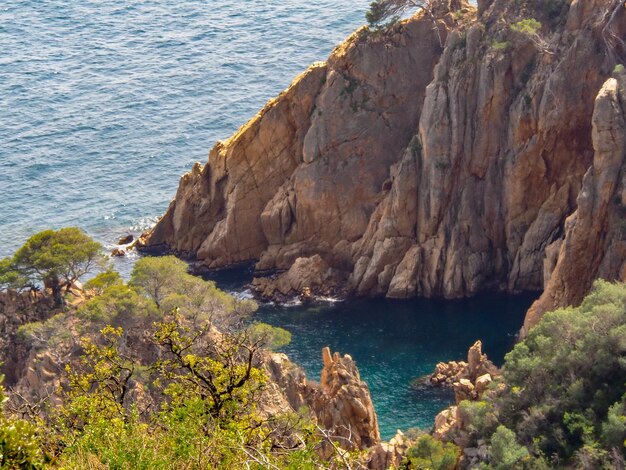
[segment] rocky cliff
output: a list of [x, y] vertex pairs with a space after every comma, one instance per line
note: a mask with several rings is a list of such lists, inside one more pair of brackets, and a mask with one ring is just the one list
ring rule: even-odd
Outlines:
[[315, 64], [231, 138], [215, 145], [204, 168], [198, 164], [181, 181], [176, 197], [164, 217], [144, 239], [145, 249], [166, 249], [195, 257], [201, 265], [214, 268], [254, 259], [258, 271], [275, 270], [276, 277], [256, 282], [265, 294], [295, 292], [303, 287], [298, 272], [306, 271], [310, 289], [342, 289], [346, 294], [361, 295], [463, 297], [487, 290], [512, 292], [548, 289], [529, 317], [528, 327], [549, 307], [579, 301], [596, 275], [613, 279], [624, 275], [621, 235], [623, 194], [619, 193], [622, 144], [621, 111], [617, 82], [609, 82], [595, 103], [595, 97], [623, 55], [626, 12], [621, 2], [610, 0], [481, 0], [477, 9], [456, 0], [438, 0], [434, 18], [421, 12], [381, 34], [360, 30], [338, 47], [324, 64]]

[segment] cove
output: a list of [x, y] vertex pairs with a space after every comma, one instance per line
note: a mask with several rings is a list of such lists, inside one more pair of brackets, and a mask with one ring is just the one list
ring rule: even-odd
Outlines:
[[420, 299], [401, 301], [382, 299], [362, 299], [343, 302], [293, 306], [262, 305], [255, 320], [288, 329], [292, 334], [292, 341], [284, 350], [291, 360], [303, 367], [310, 379], [318, 380], [322, 366], [321, 349], [330, 345], [331, 351], [350, 354], [356, 361], [362, 377], [368, 384], [377, 414], [382, 438], [387, 440], [394, 436], [397, 429], [428, 428], [432, 426], [435, 415], [453, 401], [453, 392], [429, 387], [412, 388], [411, 381], [416, 378], [431, 373], [438, 361], [465, 360], [468, 348], [478, 339], [483, 340], [483, 349], [496, 364], [501, 365], [504, 355], [514, 346], [516, 334], [523, 322], [524, 314], [537, 295], [531, 294], [512, 296], [489, 294], [470, 299], [458, 300], [442, 300]]
[[[327, 301], [296, 305], [262, 304], [252, 320], [270, 324], [291, 331], [292, 342], [282, 350], [294, 362], [304, 368], [309, 380], [319, 380], [322, 367], [321, 349], [327, 345], [333, 351], [351, 355], [356, 362], [363, 380], [367, 382], [378, 418], [381, 436], [385, 440], [392, 438], [398, 429], [431, 428], [437, 413], [455, 401], [452, 391], [428, 386], [412, 387], [411, 382], [415, 379], [431, 373], [438, 361], [467, 360], [467, 351], [479, 338], [483, 344], [483, 350], [496, 365], [501, 366], [505, 356], [513, 347], [527, 311], [539, 293], [512, 295], [489, 293], [466, 299], [454, 300], [430, 299], [393, 300], [382, 298], [349, 300], [338, 302]], [[253, 264], [249, 263], [232, 268], [202, 273], [203, 278], [215, 281], [220, 288], [236, 295], [242, 293], [253, 276]]]

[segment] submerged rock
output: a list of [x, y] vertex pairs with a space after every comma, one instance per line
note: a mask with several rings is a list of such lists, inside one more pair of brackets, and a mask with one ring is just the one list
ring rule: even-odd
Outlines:
[[135, 239], [133, 235], [132, 234], [128, 234], [128, 235], [122, 237], [118, 240], [117, 244], [120, 245], [127, 245], [132, 243]]

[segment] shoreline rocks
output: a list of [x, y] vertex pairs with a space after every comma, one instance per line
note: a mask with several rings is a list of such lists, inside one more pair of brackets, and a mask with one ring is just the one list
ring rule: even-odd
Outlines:
[[[626, 254], [621, 238], [621, 207], [610, 202], [621, 194], [621, 179], [612, 178], [616, 191], [608, 190], [609, 175], [620, 174], [617, 144], [611, 151], [604, 124], [617, 123], [605, 105], [594, 114], [594, 99], [615, 66], [602, 34], [625, 30], [626, 10], [603, 15], [603, 0], [575, 1], [556, 18], [547, 16], [538, 3], [523, 10], [512, 0], [479, 1], [478, 10], [463, 2], [440, 1], [435, 21], [420, 13], [375, 36], [361, 28], [333, 51], [327, 62], [314, 64], [232, 137], [215, 145], [205, 165], [197, 164], [181, 180], [175, 199], [157, 225], [136, 244], [145, 251], [165, 250], [190, 255], [211, 269], [254, 259], [257, 271], [277, 270], [276, 278], [255, 281], [259, 291], [267, 296], [333, 287], [351, 296], [424, 297], [460, 298], [491, 290], [512, 293], [546, 289], [546, 293], [529, 314], [526, 330], [549, 308], [579, 301], [589, 288], [591, 278], [624, 279]], [[526, 16], [539, 19], [544, 48], [508, 27]], [[604, 90], [596, 106], [615, 102], [616, 92]], [[626, 130], [617, 125], [618, 141]]]

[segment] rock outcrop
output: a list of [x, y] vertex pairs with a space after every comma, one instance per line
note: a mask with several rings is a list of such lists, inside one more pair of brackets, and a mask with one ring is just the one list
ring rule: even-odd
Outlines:
[[[288, 273], [257, 283], [263, 293], [295, 291], [304, 285], [288, 271], [295, 265], [316, 266], [306, 277], [307, 289], [341, 289], [352, 295], [382, 295], [394, 298], [421, 296], [463, 297], [489, 290], [511, 292], [548, 290], [529, 315], [528, 327], [549, 307], [580, 300], [594, 277], [623, 278], [624, 249], [619, 238], [623, 218], [619, 155], [623, 133], [619, 119], [621, 108], [617, 82], [605, 86], [594, 111], [594, 100], [618, 60], [626, 56], [622, 40], [626, 31], [626, 11], [620, 2], [605, 0], [538, 1], [480, 0], [477, 10], [460, 1], [440, 0], [436, 21], [422, 12], [378, 35], [359, 30], [333, 52], [326, 63], [314, 65], [232, 137], [215, 145], [204, 168], [198, 164], [182, 179], [175, 200], [155, 228], [141, 240], [145, 249], [166, 249], [195, 256], [198, 262], [213, 269], [244, 260], [256, 260], [258, 271], [275, 270]], [[511, 26], [533, 17], [543, 25], [535, 31]]]
[[[462, 447], [466, 447], [470, 437], [466, 431], [467, 420], [459, 404], [465, 400], [476, 401], [498, 393], [502, 390], [503, 384], [497, 380], [501, 377], [501, 372], [482, 352], [482, 341], [477, 341], [468, 351], [468, 361], [439, 363], [430, 378], [431, 385], [453, 387], [455, 394], [455, 405], [443, 410], [436, 416], [432, 434], [436, 438], [443, 441], [453, 441]], [[467, 460], [471, 460], [470, 456], [465, 455]], [[470, 453], [478, 450], [473, 448]]]
[[11, 386], [16, 383], [21, 373], [21, 367], [29, 354], [28, 347], [18, 340], [18, 331], [19, 327], [28, 323], [43, 321], [49, 318], [59, 311], [51, 297], [43, 295], [39, 292], [19, 293], [9, 291], [0, 293], [0, 357], [1, 371], [5, 376], [5, 385]]
[[482, 343], [479, 339], [468, 351], [468, 361], [452, 361], [445, 363], [438, 363], [429, 379], [430, 383], [435, 386], [446, 386], [454, 389], [457, 403], [465, 399], [476, 400], [486, 390], [492, 381], [492, 377], [500, 375], [500, 371], [487, 357], [487, 355], [482, 353]]
[[597, 97], [592, 121], [594, 156], [593, 163], [584, 176], [582, 188], [577, 199], [577, 209], [566, 221], [564, 238], [555, 249], [559, 254], [543, 295], [529, 310], [524, 325], [524, 332], [536, 324], [542, 314], [555, 308], [580, 303], [596, 278], [626, 281], [626, 92], [626, 76], [619, 72], [616, 78], [611, 78], [604, 84]]
[[[297, 366], [290, 362], [284, 354], [274, 354], [264, 360], [265, 368], [271, 380], [281, 390], [292, 409], [298, 410], [304, 406], [308, 408], [319, 426], [336, 445], [347, 450], [364, 449], [377, 445], [380, 441], [377, 417], [374, 410], [367, 384], [361, 380], [359, 372], [352, 358], [348, 355], [341, 356], [337, 353], [331, 354], [330, 348], [324, 348], [322, 352], [323, 364], [320, 383], [308, 381], [303, 371]], [[327, 457], [334, 452], [329, 442], [324, 441], [322, 452]]]
[[447, 32], [456, 25], [452, 14], [442, 15], [435, 30], [431, 19], [418, 16], [375, 38], [361, 28], [334, 51], [327, 62], [313, 65], [276, 99], [269, 102], [261, 112], [227, 141], [218, 143], [210, 153], [208, 164], [202, 167], [198, 164], [181, 181], [175, 200], [153, 231], [141, 240], [144, 249], [169, 249], [175, 252], [194, 255], [201, 264], [214, 268], [256, 258], [258, 270], [288, 270], [297, 259], [319, 255], [332, 267], [348, 276], [354, 267], [353, 244], [363, 237], [372, 215], [391, 185], [390, 167], [398, 162], [417, 129], [427, 85], [432, 80], [434, 67], [440, 58]]

